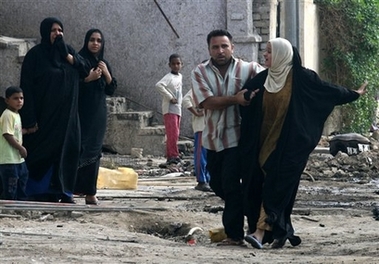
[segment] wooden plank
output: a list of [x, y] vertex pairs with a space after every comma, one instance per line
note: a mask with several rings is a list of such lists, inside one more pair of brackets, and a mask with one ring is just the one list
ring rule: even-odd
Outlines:
[[195, 180], [193, 183], [183, 182], [173, 182], [163, 181], [155, 182], [151, 181], [148, 181], [144, 182], [139, 182], [138, 185], [141, 186], [166, 186], [170, 187], [179, 186], [194, 186], [195, 184]]
[[91, 211], [100, 212], [123, 211], [134, 211], [138, 210], [143, 211], [164, 211], [168, 209], [159, 207], [139, 207], [119, 206], [107, 205], [103, 204], [97, 205], [73, 204], [67, 203], [56, 203], [42, 202], [28, 201], [6, 200], [0, 200], [0, 211], [7, 210], [11, 210], [40, 211], [38, 210], [45, 211]]
[[60, 207], [71, 206], [71, 207], [74, 206], [79, 207], [83, 206], [83, 205], [68, 203], [62, 203], [48, 202], [30, 201], [12, 200], [0, 200], [0, 205], [27, 205], [50, 206]]
[[164, 181], [182, 181], [186, 180], [188, 181], [192, 181], [196, 182], [196, 177], [192, 176], [187, 176], [169, 177], [162, 176], [158, 178], [151, 178], [153, 177], [145, 178], [140, 178], [139, 177], [138, 182], [142, 182], [149, 181], [147, 182]]
[[209, 196], [210, 195], [215, 195], [211, 193], [210, 192], [208, 196], [206, 193], [201, 193], [204, 195], [200, 196], [193, 197], [191, 196], [167, 196], [163, 195], [159, 196], [155, 195], [128, 195], [109, 197], [104, 198], [106, 199], [100, 199], [103, 200], [124, 199], [147, 199], [170, 200], [202, 200]]
[[59, 207], [46, 206], [26, 205], [10, 205], [8, 206], [0, 206], [0, 210], [3, 211], [47, 211], [51, 212], [64, 211], [74, 211], [97, 212], [131, 212], [136, 211], [134, 212], [143, 211], [165, 211], [169, 208], [157, 207], [136, 207], [130, 208], [132, 207], [106, 206], [89, 206], [75, 207], [71, 206]]
[[0, 214], [0, 217], [7, 218], [20, 218], [23, 216], [19, 215], [5, 214]]

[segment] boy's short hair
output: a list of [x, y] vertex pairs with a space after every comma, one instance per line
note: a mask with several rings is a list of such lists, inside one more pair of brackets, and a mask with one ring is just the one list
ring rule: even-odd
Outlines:
[[173, 53], [175, 54], [171, 54], [169, 58], [169, 62], [170, 64], [172, 60], [178, 58], [181, 60], [181, 56], [179, 54]]
[[208, 46], [210, 45], [210, 41], [212, 37], [225, 36], [227, 36], [231, 43], [232, 43], [233, 39], [232, 35], [226, 30], [220, 29], [216, 29], [218, 30], [214, 30], [210, 32], [207, 36], [207, 42]]
[[6, 98], [10, 98], [13, 94], [18, 93], [23, 93], [23, 90], [19, 87], [15, 86], [11, 86], [7, 88], [5, 92], [5, 96]]

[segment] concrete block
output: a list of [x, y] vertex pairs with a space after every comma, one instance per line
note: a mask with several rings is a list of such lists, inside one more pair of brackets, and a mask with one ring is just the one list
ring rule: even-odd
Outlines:
[[107, 149], [122, 155], [131, 155], [131, 148], [139, 148], [143, 149], [145, 155], [157, 155], [162, 156], [165, 152], [164, 142], [165, 132], [164, 126], [157, 126], [153, 127], [149, 126], [149, 119], [153, 117], [153, 112], [135, 112], [113, 113], [108, 113], [108, 122], [105, 136], [103, 146]]

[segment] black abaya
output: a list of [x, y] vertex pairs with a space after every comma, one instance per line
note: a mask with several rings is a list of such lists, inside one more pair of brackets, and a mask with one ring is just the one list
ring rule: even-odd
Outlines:
[[359, 94], [351, 90], [322, 81], [315, 72], [301, 66], [301, 61], [296, 49], [294, 48], [293, 74], [292, 93], [286, 117], [275, 148], [271, 153], [262, 168], [266, 173], [265, 177], [258, 161], [260, 150], [259, 144], [262, 119], [262, 104], [264, 85], [267, 76], [268, 70], [262, 72], [246, 83], [243, 89], [253, 90], [260, 89], [248, 107], [241, 107], [241, 135], [239, 143], [242, 163], [241, 171], [243, 180], [245, 213], [248, 218], [250, 232], [254, 232], [259, 216], [260, 209], [262, 202], [268, 218], [266, 220], [273, 228], [272, 233], [274, 238], [279, 239], [291, 238], [294, 232], [290, 218], [302, 172], [306, 165], [309, 155], [317, 145], [322, 133], [324, 123], [335, 106], [351, 102], [358, 98]]
[[[102, 151], [102, 146], [106, 128], [107, 114], [106, 95], [112, 95], [117, 87], [117, 82], [112, 73], [109, 63], [103, 58], [105, 41], [103, 35], [99, 29], [91, 29], [86, 33], [84, 44], [79, 53], [86, 61], [88, 67], [92, 69], [98, 67], [99, 61], [104, 61], [112, 77], [111, 83], [107, 84], [104, 76], [96, 80], [89, 82], [85, 82], [81, 79], [79, 94], [79, 114], [82, 134], [81, 141], [81, 150], [77, 184], [74, 192], [89, 195], [95, 195], [99, 166], [99, 161]], [[99, 54], [93, 55], [88, 49], [88, 43], [91, 36], [94, 32], [99, 33], [102, 40], [101, 47]]]
[[[61, 57], [57, 47], [50, 43], [50, 31], [53, 24], [58, 23], [63, 27], [60, 21], [55, 18], [47, 18], [41, 24], [41, 43], [32, 48], [26, 55], [22, 64], [20, 85], [24, 93], [25, 103], [20, 112], [24, 128], [31, 128], [38, 124], [38, 131], [24, 136], [24, 145], [28, 152], [26, 163], [30, 172], [29, 177], [34, 186], [27, 189], [30, 196], [46, 193], [60, 195], [64, 193], [72, 193], [75, 184], [77, 167], [79, 159], [80, 131], [78, 115], [78, 100], [79, 74], [85, 76], [88, 72], [85, 68], [85, 62], [71, 47], [67, 46], [69, 52], [74, 58], [74, 65], [70, 64], [66, 59]], [[40, 190], [46, 177], [51, 179], [47, 184], [48, 190]]]

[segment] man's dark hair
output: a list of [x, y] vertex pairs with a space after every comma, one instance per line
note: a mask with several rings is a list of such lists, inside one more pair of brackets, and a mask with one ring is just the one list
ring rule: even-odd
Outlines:
[[223, 36], [227, 36], [229, 39], [232, 44], [232, 42], [233, 38], [231, 34], [226, 30], [220, 29], [216, 30], [214, 30], [209, 33], [207, 37], [207, 42], [209, 47], [210, 43], [210, 41], [212, 37]]
[[23, 93], [23, 90], [19, 87], [13, 86], [11, 86], [7, 88], [5, 92], [5, 94], [6, 98], [10, 98], [13, 94], [18, 93]]
[[175, 54], [170, 55], [169, 60], [170, 64], [172, 60], [178, 58], [181, 60], [181, 56], [180, 55], [175, 53]]

